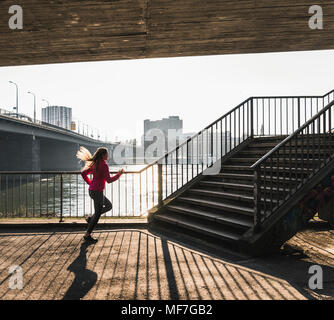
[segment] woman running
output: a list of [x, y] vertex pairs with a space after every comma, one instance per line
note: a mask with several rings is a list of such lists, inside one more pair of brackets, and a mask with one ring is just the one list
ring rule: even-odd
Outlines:
[[[80, 149], [77, 153], [77, 158], [85, 162], [85, 166], [81, 174], [86, 183], [89, 185], [89, 196], [94, 200], [94, 214], [86, 219], [88, 223], [88, 228], [83, 238], [86, 241], [96, 242], [97, 240], [92, 237], [91, 234], [99, 219], [102, 214], [112, 209], [112, 203], [105, 197], [103, 193], [105, 186], [105, 182], [111, 183], [119, 179], [124, 172], [123, 168], [115, 175], [111, 177], [110, 174], [109, 168], [106, 162], [108, 158], [108, 149], [101, 147], [99, 147], [92, 157], [91, 153], [85, 148], [80, 146]], [[92, 182], [88, 176], [89, 174], [93, 174]]]

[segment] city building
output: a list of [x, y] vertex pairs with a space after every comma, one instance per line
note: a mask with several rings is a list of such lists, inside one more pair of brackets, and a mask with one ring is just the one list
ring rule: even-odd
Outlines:
[[72, 119], [72, 108], [70, 108], [62, 106], [47, 106], [49, 107], [42, 108], [42, 121], [46, 122], [50, 124], [70, 130], [71, 129]]
[[144, 147], [145, 152], [150, 145], [161, 142], [164, 144], [159, 144], [160, 152], [157, 150], [154, 151], [151, 156], [157, 157], [169, 150], [176, 146], [182, 139], [183, 131], [183, 120], [180, 119], [179, 116], [170, 116], [164, 119], [152, 121], [148, 119], [144, 120], [144, 134], [142, 138], [142, 144]]
[[[183, 121], [177, 116], [171, 116], [168, 118], [164, 118], [160, 120], [152, 121], [148, 119], [144, 120], [144, 134], [142, 137], [142, 142], [143, 150], [145, 154], [145, 158], [154, 158], [163, 156], [167, 152], [172, 150], [197, 134], [196, 132], [191, 132], [183, 133]], [[232, 137], [230, 131], [222, 131], [217, 128], [217, 130], [211, 131], [204, 130], [198, 137], [193, 139], [191, 143], [186, 147], [182, 147], [179, 152], [187, 152], [191, 155], [192, 150], [204, 158], [215, 157], [218, 155], [223, 155], [230, 151], [231, 147], [235, 146], [240, 137]]]

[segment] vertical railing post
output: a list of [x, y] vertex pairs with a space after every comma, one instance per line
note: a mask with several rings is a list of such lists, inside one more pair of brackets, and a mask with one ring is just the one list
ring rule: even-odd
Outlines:
[[186, 184], [189, 180], [189, 142], [188, 144], [189, 139], [186, 143]]
[[258, 167], [256, 167], [254, 174], [254, 232], [256, 233], [260, 231], [261, 229], [261, 217], [260, 198], [260, 177], [261, 179], [260, 172], [260, 168]]
[[250, 98], [250, 123], [251, 121], [250, 126], [250, 137], [253, 138], [254, 136], [254, 113], [253, 102], [253, 98]]
[[162, 168], [162, 164], [158, 162], [158, 207], [162, 206], [163, 200], [163, 183], [162, 181], [163, 177]]
[[[213, 163], [213, 124], [211, 127], [210, 142], [210, 150], [211, 164]], [[208, 166], [210, 165], [208, 164], [207, 164]]]
[[301, 121], [300, 106], [300, 98], [298, 98], [298, 129], [301, 125]]
[[141, 170], [139, 173], [139, 198], [140, 204], [139, 211], [141, 215], [142, 213], [142, 185]]
[[60, 218], [59, 223], [63, 222], [63, 176], [61, 173], [60, 178]]
[[178, 175], [179, 175], [178, 171], [179, 167], [178, 169], [179, 164], [177, 163], [179, 163], [178, 160], [179, 160], [178, 158], [178, 154], [179, 146], [178, 146], [175, 151], [176, 153], [176, 160], [175, 158], [176, 162], [176, 187], [175, 191], [177, 191], [179, 187], [178, 179]]

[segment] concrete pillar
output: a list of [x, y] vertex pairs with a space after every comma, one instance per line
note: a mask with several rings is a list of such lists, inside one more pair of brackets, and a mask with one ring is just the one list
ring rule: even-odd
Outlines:
[[31, 148], [32, 166], [32, 171], [39, 171], [41, 170], [40, 153], [40, 140], [38, 140], [34, 135], [32, 138]]
[[40, 141], [35, 137], [31, 135], [23, 135], [17, 134], [0, 132], [0, 171], [40, 171]]
[[76, 157], [76, 153], [80, 146], [76, 143], [72, 143], [50, 139], [41, 139], [40, 153], [41, 155], [41, 167], [42, 171], [75, 171], [80, 169], [79, 161]]

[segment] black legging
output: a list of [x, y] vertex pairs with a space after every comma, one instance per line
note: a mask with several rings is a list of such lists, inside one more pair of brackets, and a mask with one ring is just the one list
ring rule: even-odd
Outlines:
[[94, 208], [95, 212], [93, 216], [91, 217], [87, 231], [87, 233], [91, 233], [98, 222], [99, 219], [102, 214], [112, 209], [112, 203], [104, 196], [102, 191], [97, 191], [89, 190], [89, 196], [93, 199], [94, 203]]

